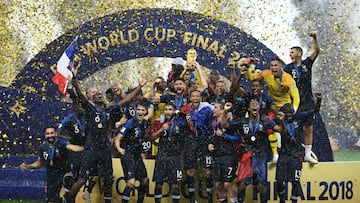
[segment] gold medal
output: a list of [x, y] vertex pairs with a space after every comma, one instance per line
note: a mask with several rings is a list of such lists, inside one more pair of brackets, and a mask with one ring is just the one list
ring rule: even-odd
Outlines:
[[176, 114], [180, 114], [178, 113], [181, 111], [177, 110], [175, 112]]
[[53, 160], [50, 160], [50, 166], [53, 166]]
[[85, 137], [85, 133], [83, 131], [81, 134], [82, 137]]
[[255, 141], [256, 139], [256, 137], [255, 136], [251, 136], [251, 141]]
[[102, 128], [103, 127], [101, 123], [99, 123], [97, 127], [100, 128]]

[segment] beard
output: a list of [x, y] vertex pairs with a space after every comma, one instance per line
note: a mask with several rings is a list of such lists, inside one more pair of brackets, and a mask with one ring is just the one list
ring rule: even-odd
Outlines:
[[56, 139], [55, 137], [49, 137], [45, 139], [47, 140], [46, 141], [50, 144], [54, 144]]

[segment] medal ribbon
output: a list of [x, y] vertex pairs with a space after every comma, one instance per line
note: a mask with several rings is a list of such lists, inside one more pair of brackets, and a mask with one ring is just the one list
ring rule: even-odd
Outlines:
[[249, 124], [251, 135], [255, 136], [257, 130], [260, 122], [260, 118], [258, 118], [255, 124], [255, 126], [253, 126], [253, 122], [249, 121]]
[[177, 98], [179, 97], [175, 96], [175, 102], [176, 110], [180, 110], [182, 103], [182, 98], [184, 97]]
[[173, 130], [175, 126], [174, 122], [170, 122], [172, 121], [168, 122], [170, 125], [169, 132], [168, 130], [169, 136], [170, 137], [171, 137], [173, 133]]
[[[301, 73], [298, 66], [294, 65], [294, 67], [296, 74], [297, 79], [299, 79], [301, 77]], [[302, 67], [302, 65], [299, 66]]]
[[294, 133], [295, 127], [294, 121], [291, 123], [290, 124], [286, 121], [285, 121], [288, 133], [289, 133], [291, 137], [294, 137]]
[[54, 155], [55, 147], [53, 146], [50, 147], [50, 145], [48, 149], [49, 159], [51, 161], [53, 161], [54, 157]]

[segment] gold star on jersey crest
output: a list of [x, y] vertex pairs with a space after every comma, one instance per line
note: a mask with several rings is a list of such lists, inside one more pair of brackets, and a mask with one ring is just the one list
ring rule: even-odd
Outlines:
[[18, 118], [21, 113], [25, 113], [26, 111], [26, 107], [22, 106], [19, 101], [16, 101], [15, 105], [9, 108], [9, 110], [10, 110], [16, 114], [17, 116]]

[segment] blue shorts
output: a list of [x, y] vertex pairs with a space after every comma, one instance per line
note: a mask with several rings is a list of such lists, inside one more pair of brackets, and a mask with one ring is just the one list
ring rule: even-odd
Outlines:
[[[314, 109], [314, 104], [310, 102], [304, 103], [305, 102], [301, 102], [299, 108], [298, 107], [298, 112], [302, 112], [309, 111]], [[313, 125], [313, 123], [315, 119], [315, 115], [314, 113], [308, 116], [302, 121], [304, 125]]]
[[131, 155], [126, 155], [126, 154], [123, 156], [121, 156], [121, 162], [124, 174], [125, 179], [128, 180], [134, 178], [140, 181], [146, 178], [147, 178], [147, 173], [144, 162], [143, 161], [141, 157], [135, 157]]
[[262, 185], [266, 185], [267, 183], [267, 159], [265, 158], [261, 158], [254, 154], [253, 153], [252, 160], [252, 165], [253, 175], [256, 175], [257, 179]]
[[236, 176], [236, 173], [238, 164], [238, 160], [236, 156], [224, 156], [222, 157], [218, 157], [214, 158], [214, 167], [213, 171], [214, 177], [215, 182], [232, 182]]
[[46, 198], [47, 202], [59, 202], [60, 200], [60, 196], [59, 196], [63, 183], [63, 175], [65, 174], [57, 174], [57, 176], [53, 176], [49, 175], [47, 177], [47, 185]]
[[182, 180], [181, 159], [180, 157], [174, 157], [176, 156], [172, 157], [157, 157], [155, 164], [153, 177], [153, 181], [157, 183], [161, 183], [166, 182], [169, 184], [177, 184], [181, 182]]
[[191, 140], [187, 141], [185, 145], [184, 156], [184, 168], [185, 170], [192, 169], [197, 169], [198, 167], [198, 159], [200, 160], [200, 164], [202, 168], [209, 169], [207, 168], [212, 168], [213, 163], [212, 159], [212, 155], [208, 149], [208, 143], [205, 139], [199, 140]]
[[301, 173], [302, 167], [302, 159], [299, 157], [294, 157], [284, 156], [280, 155], [278, 161], [276, 168], [276, 181], [278, 182], [282, 182], [284, 181], [289, 182], [289, 181], [293, 183], [300, 180]]
[[92, 175], [94, 174], [94, 170], [98, 173], [99, 177], [108, 178], [112, 178], [113, 174], [112, 162], [111, 151], [110, 149], [93, 149], [89, 150], [85, 150], [84, 152], [79, 174], [79, 177], [87, 179], [92, 173]]

